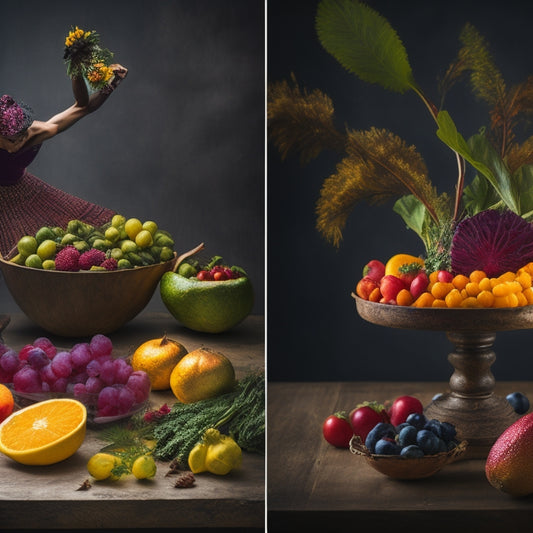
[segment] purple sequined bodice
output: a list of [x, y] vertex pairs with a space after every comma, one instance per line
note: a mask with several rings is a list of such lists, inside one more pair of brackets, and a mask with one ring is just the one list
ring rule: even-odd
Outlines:
[[15, 183], [23, 176], [25, 169], [29, 166], [36, 156], [41, 146], [42, 145], [38, 144], [14, 153], [10, 153], [4, 150], [0, 149], [0, 186], [11, 185]]

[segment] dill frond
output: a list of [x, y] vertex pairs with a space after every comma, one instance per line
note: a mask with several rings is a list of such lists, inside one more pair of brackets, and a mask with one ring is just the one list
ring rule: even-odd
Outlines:
[[347, 155], [337, 166], [337, 172], [324, 180], [316, 207], [317, 219], [317, 228], [327, 241], [339, 246], [347, 219], [357, 203], [365, 201], [371, 204], [382, 204], [388, 201], [411, 193], [422, 202], [434, 220], [439, 221], [435, 207], [437, 203], [437, 193], [429, 180], [426, 165], [414, 146], [408, 146], [402, 139], [386, 130], [373, 128], [365, 132], [350, 131], [348, 134]]
[[327, 95], [316, 89], [309, 93], [305, 90], [300, 89], [293, 74], [292, 78], [293, 86], [286, 81], [278, 82], [269, 85], [268, 90], [267, 116], [268, 124], [268, 136], [279, 150], [282, 159], [286, 158], [291, 151], [299, 152], [301, 161], [304, 165], [315, 158], [325, 149], [340, 151], [344, 148], [345, 136], [336, 129], [333, 123], [334, 108], [331, 100]]
[[175, 403], [169, 414], [159, 420], [153, 430], [153, 435], [157, 442], [154, 452], [154, 456], [162, 460], [170, 460], [174, 459], [186, 463], [191, 450], [199, 441], [206, 430], [212, 427], [223, 427], [226, 432], [231, 435], [243, 450], [258, 452], [264, 450], [265, 428], [265, 376], [263, 372], [247, 375], [237, 383], [237, 387], [231, 392], [212, 398], [188, 404]]

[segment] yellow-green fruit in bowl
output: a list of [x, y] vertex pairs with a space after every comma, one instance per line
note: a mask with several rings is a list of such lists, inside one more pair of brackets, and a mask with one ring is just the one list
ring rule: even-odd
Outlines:
[[194, 277], [188, 278], [174, 272], [166, 272], [162, 277], [160, 283], [160, 292], [162, 300], [173, 317], [189, 329], [201, 332], [218, 333], [228, 330], [243, 321], [252, 311], [254, 300], [254, 294], [253, 287], [248, 277], [243, 276], [238, 278], [219, 281], [201, 281]]

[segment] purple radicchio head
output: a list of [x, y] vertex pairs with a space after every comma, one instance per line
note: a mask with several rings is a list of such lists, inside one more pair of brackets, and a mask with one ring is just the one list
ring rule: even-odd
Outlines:
[[485, 210], [460, 222], [455, 231], [452, 242], [451, 251], [451, 269], [456, 274], [462, 274], [467, 276], [475, 270], [483, 270], [488, 277], [496, 277], [506, 272], [515, 272], [533, 260], [533, 225], [520, 216], [510, 211]]

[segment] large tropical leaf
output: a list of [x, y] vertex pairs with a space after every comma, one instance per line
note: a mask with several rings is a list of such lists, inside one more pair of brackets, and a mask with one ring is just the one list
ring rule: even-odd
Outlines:
[[348, 70], [366, 82], [378, 84], [389, 90], [402, 93], [416, 87], [406, 51], [396, 32], [380, 14], [357, 0], [322, 0], [318, 7], [316, 22], [317, 33], [323, 47], [331, 54]]

